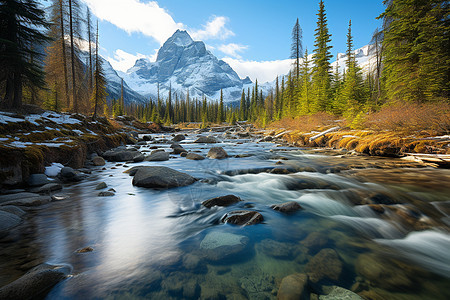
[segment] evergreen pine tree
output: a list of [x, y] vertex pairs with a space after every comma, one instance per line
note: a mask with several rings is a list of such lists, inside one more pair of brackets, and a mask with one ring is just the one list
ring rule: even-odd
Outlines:
[[45, 79], [43, 70], [36, 60], [30, 60], [31, 57], [39, 58], [41, 54], [35, 51], [34, 45], [39, 44], [43, 44], [49, 38], [40, 32], [50, 25], [46, 22], [44, 11], [40, 9], [36, 1], [27, 1], [9, 0], [0, 2], [0, 84], [5, 86], [2, 106], [6, 108], [19, 108], [22, 104], [22, 95], [23, 85], [26, 84], [41, 88], [45, 86]]
[[319, 7], [317, 23], [317, 27], [315, 30], [315, 41], [314, 46], [316, 47], [314, 51], [313, 58], [314, 64], [312, 78], [314, 97], [314, 101], [313, 105], [314, 111], [324, 111], [327, 109], [330, 95], [330, 60], [332, 56], [330, 52], [331, 47], [329, 44], [331, 41], [331, 35], [328, 30], [326, 14], [323, 0], [320, 0]]
[[221, 88], [220, 93], [220, 101], [217, 114], [217, 121], [220, 125], [225, 119], [224, 116], [224, 111], [223, 96], [223, 92]]
[[240, 121], [244, 121], [245, 119], [246, 105], [245, 94], [245, 90], [243, 89], [242, 91], [240, 103], [239, 110], [239, 119]]
[[303, 54], [302, 37], [302, 30], [299, 24], [299, 22], [298, 17], [293, 28], [292, 33], [291, 55], [290, 57], [294, 60], [293, 65], [294, 63], [294, 74], [296, 78], [296, 80], [298, 80], [300, 76], [300, 58], [301, 58]]
[[450, 89], [449, 78], [450, 52], [449, 5], [447, 0], [401, 0], [385, 1], [386, 11], [379, 16], [384, 19], [383, 60], [384, 65], [383, 72], [383, 78], [386, 96], [389, 101], [413, 101], [417, 102], [432, 101], [442, 99], [448, 102]]
[[97, 20], [96, 40], [95, 59], [95, 69], [93, 78], [94, 84], [93, 90], [91, 98], [91, 102], [93, 103], [93, 108], [94, 110], [93, 115], [93, 119], [96, 119], [98, 112], [101, 111], [101, 106], [106, 105], [106, 98], [107, 94], [106, 89], [106, 80], [98, 52], [99, 45], [98, 22]]

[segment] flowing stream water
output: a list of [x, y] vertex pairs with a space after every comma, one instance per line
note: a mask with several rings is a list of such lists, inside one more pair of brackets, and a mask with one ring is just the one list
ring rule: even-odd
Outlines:
[[[72, 276], [54, 287], [46, 299], [275, 299], [283, 277], [298, 273], [310, 274], [309, 292], [320, 295], [326, 293], [327, 286], [339, 286], [358, 293], [366, 299], [450, 299], [450, 237], [448, 229], [450, 224], [450, 170], [427, 168], [396, 168], [398, 160], [362, 157], [344, 157], [290, 147], [217, 133], [220, 144], [194, 144], [196, 134], [189, 133], [181, 145], [190, 151], [195, 151], [205, 156], [212, 146], [222, 146], [230, 157], [222, 160], [210, 159], [194, 161], [173, 154], [169, 161], [126, 164], [109, 162], [103, 167], [95, 167], [85, 181], [63, 187], [63, 192], [71, 198], [33, 209], [13, 236], [0, 242], [2, 248], [0, 284], [5, 284], [39, 263], [69, 264], [73, 269]], [[189, 186], [160, 190], [132, 186], [132, 177], [122, 172], [135, 165], [166, 166], [189, 174], [200, 180]], [[221, 223], [221, 218], [228, 212], [242, 209], [259, 211], [264, 217], [263, 223], [244, 227]], [[228, 194], [238, 195], [243, 201], [227, 207], [204, 208], [201, 201]], [[272, 210], [270, 205], [296, 200], [304, 209], [290, 214], [285, 214]], [[99, 197], [95, 185], [103, 181], [117, 192], [111, 197]], [[141, 147], [141, 151], [153, 146], [171, 150], [163, 135], [152, 135], [156, 141]], [[288, 174], [269, 173], [272, 168], [283, 168], [292, 171]], [[76, 250], [88, 246], [92, 248], [91, 252], [76, 254]], [[338, 256], [320, 256], [327, 251]]]

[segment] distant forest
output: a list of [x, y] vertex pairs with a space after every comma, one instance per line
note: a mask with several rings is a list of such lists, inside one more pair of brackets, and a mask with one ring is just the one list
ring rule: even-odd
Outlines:
[[[252, 89], [243, 90], [239, 106], [224, 106], [222, 94], [216, 101], [190, 98], [188, 90], [182, 100], [172, 91], [167, 98], [149, 99], [147, 104], [124, 104], [123, 91], [118, 99], [106, 102], [106, 81], [98, 53], [98, 24], [93, 24], [91, 12], [80, 4], [79, 0], [52, 0], [49, 15], [45, 14], [36, 1], [16, 0], [0, 1], [0, 106], [6, 109], [15, 109], [24, 104], [38, 105], [46, 109], [110, 117], [121, 115], [131, 115], [141, 120], [169, 124], [184, 122], [201, 122], [204, 126], [213, 123], [244, 121], [255, 122], [262, 126], [281, 119], [324, 113], [346, 118], [350, 124], [357, 124], [367, 114], [386, 106], [407, 103], [423, 104], [430, 103], [449, 105], [450, 48], [449, 31], [449, 1], [415, 0], [384, 0], [385, 10], [378, 18], [382, 20], [382, 26], [373, 33], [371, 47], [375, 54], [375, 67], [364, 73], [355, 60], [351, 20], [344, 20], [348, 23], [345, 73], [341, 74], [331, 66], [331, 41], [324, 2], [319, 0], [314, 47], [310, 61], [307, 48], [303, 47], [301, 23], [297, 18], [292, 30], [291, 58], [293, 63], [289, 74], [276, 78], [275, 87], [265, 96], [256, 82]], [[87, 49], [88, 55], [80, 55], [82, 49]]]

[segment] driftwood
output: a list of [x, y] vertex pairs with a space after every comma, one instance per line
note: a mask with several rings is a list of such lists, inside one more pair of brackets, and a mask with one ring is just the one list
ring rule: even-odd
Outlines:
[[438, 166], [446, 167], [450, 167], [450, 155], [448, 154], [434, 154], [412, 153], [406, 153], [404, 154], [408, 156], [402, 158], [402, 159], [414, 161], [429, 164], [435, 164]]
[[334, 127], [333, 127], [320, 133], [316, 135], [315, 135], [308, 140], [313, 141], [318, 138], [328, 133], [336, 131], [340, 129], [340, 127], [338, 126]]

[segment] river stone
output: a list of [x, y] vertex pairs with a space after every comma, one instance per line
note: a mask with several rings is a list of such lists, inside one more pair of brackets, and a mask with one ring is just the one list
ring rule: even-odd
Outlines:
[[[12, 228], [13, 228], [20, 224], [22, 220], [20, 217], [15, 214], [6, 211], [0, 210], [0, 237], [6, 236]], [[7, 299], [5, 298], [1, 298], [0, 296], [0, 299]]]
[[226, 196], [221, 196], [206, 200], [202, 202], [202, 205], [208, 208], [210, 208], [214, 206], [228, 206], [238, 202], [242, 201], [240, 198], [234, 195], [224, 195]]
[[187, 152], [182, 146], [176, 143], [175, 143], [170, 146], [170, 148], [174, 149], [173, 150], [172, 154], [181, 154], [183, 152]]
[[114, 196], [115, 194], [114, 192], [108, 191], [101, 191], [103, 192], [99, 192], [98, 195], [100, 197], [105, 197]]
[[292, 260], [293, 254], [295, 249], [292, 244], [284, 243], [280, 242], [270, 239], [263, 239], [260, 244], [258, 248], [266, 255], [282, 259], [287, 259], [291, 258]]
[[294, 201], [289, 201], [291, 202], [284, 202], [286, 203], [272, 205], [271, 208], [274, 210], [279, 211], [283, 213], [292, 213], [299, 210], [304, 209], [298, 203]]
[[319, 300], [362, 300], [364, 299], [357, 294], [351, 291], [338, 286], [333, 286], [329, 288], [323, 288], [324, 290], [327, 294], [325, 295], [321, 295], [319, 296]]
[[118, 162], [131, 161], [137, 156], [141, 153], [135, 150], [124, 150], [116, 148], [116, 149], [109, 150], [103, 153], [102, 156], [106, 159], [110, 161]]
[[19, 192], [19, 193], [3, 195], [0, 195], [0, 204], [5, 203], [16, 200], [18, 200], [26, 198], [39, 197], [40, 195], [35, 193], [23, 192]]
[[95, 189], [98, 190], [103, 189], [107, 187], [107, 184], [105, 182], [101, 182], [97, 184]]
[[144, 154], [140, 154], [138, 155], [133, 158], [133, 162], [140, 162], [144, 161], [145, 157], [145, 156]]
[[75, 170], [73, 168], [69, 167], [63, 167], [60, 172], [60, 176], [66, 179], [69, 179], [75, 177], [77, 175]]
[[96, 166], [101, 166], [105, 165], [106, 162], [105, 161], [103, 157], [97, 156], [92, 159], [92, 162], [95, 167]]
[[49, 193], [54, 191], [61, 190], [62, 189], [62, 185], [58, 183], [48, 183], [44, 185], [35, 189], [33, 189], [33, 192], [40, 193]]
[[301, 240], [301, 244], [307, 248], [308, 248], [308, 252], [311, 254], [315, 254], [316, 253], [325, 247], [329, 242], [329, 238], [324, 234], [320, 232], [315, 231], [311, 233], [302, 241]]
[[179, 142], [185, 140], [185, 136], [181, 134], [177, 134], [179, 135], [175, 135], [172, 139], [172, 141], [177, 142]]
[[43, 299], [50, 289], [52, 287], [67, 277], [71, 270], [68, 266], [56, 265], [43, 264], [34, 268], [18, 279], [1, 288], [0, 289], [0, 299]]
[[399, 267], [391, 263], [385, 259], [372, 254], [362, 254], [358, 256], [355, 266], [356, 273], [369, 280], [372, 285], [382, 288], [395, 291], [396, 290], [403, 290], [413, 286], [412, 282], [404, 271]]
[[221, 221], [224, 223], [228, 223], [236, 225], [240, 225], [245, 226], [252, 225], [260, 223], [264, 220], [263, 216], [258, 212], [254, 211], [242, 210], [238, 210], [240, 211], [233, 211], [226, 214], [222, 217]]
[[169, 160], [169, 153], [168, 153], [163, 150], [164, 151], [160, 151], [153, 153], [149, 156], [145, 158], [145, 161], [165, 161]]
[[188, 152], [185, 158], [187, 159], [194, 160], [203, 160], [206, 158], [201, 155], [195, 153], [190, 152], [189, 154]]
[[219, 142], [213, 137], [211, 136], [205, 137], [206, 136], [201, 136], [196, 140], [195, 139], [194, 143], [215, 143]]
[[305, 299], [309, 299], [309, 294], [307, 290], [308, 280], [308, 276], [305, 274], [301, 274], [297, 273], [299, 274], [294, 274], [284, 277], [281, 282], [280, 286], [278, 290], [277, 297], [278, 300], [292, 300]]
[[330, 248], [325, 248], [327, 249], [323, 249], [310, 260], [306, 266], [305, 270], [308, 274], [311, 281], [315, 283], [319, 282], [323, 279], [326, 279], [334, 281], [338, 281], [341, 275], [343, 267], [343, 264], [338, 255], [336, 251]]
[[241, 252], [245, 249], [249, 241], [247, 237], [240, 235], [224, 232], [215, 232], [215, 231], [207, 234], [203, 239], [200, 244], [201, 255], [208, 260], [214, 261], [218, 261]]
[[31, 174], [28, 179], [27, 182], [29, 186], [34, 187], [41, 186], [51, 182], [47, 177], [45, 174]]
[[189, 175], [175, 170], [167, 167], [155, 166], [146, 166], [138, 169], [134, 176], [132, 183], [135, 186], [145, 187], [152, 188], [169, 188], [189, 185], [195, 182], [195, 179]]
[[151, 141], [153, 138], [149, 135], [145, 135], [141, 138], [145, 141]]
[[228, 157], [228, 155], [226, 151], [221, 147], [212, 147], [209, 151], [207, 155], [208, 158], [213, 159], [223, 159]]
[[26, 214], [26, 212], [20, 208], [16, 206], [12, 205], [7, 205], [3, 206], [0, 206], [0, 211], [4, 211], [15, 215], [19, 217], [21, 217]]
[[29, 207], [30, 206], [37, 206], [49, 203], [53, 200], [50, 196], [36, 196], [38, 197], [33, 196], [33, 197], [17, 199], [2, 203], [2, 205], [6, 205], [23, 206]]

